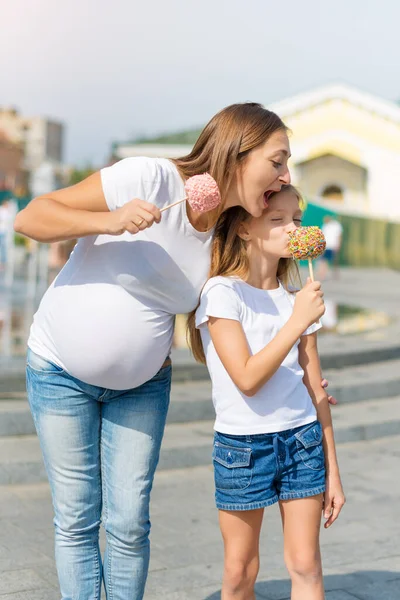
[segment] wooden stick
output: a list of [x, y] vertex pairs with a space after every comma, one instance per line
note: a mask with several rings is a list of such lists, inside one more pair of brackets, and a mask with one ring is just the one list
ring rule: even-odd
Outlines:
[[161, 213], [168, 209], [169, 209], [177, 205], [182, 202], [187, 200], [187, 198], [183, 198], [183, 199], [177, 201], [161, 209], [160, 210]]
[[310, 275], [311, 281], [314, 281], [314, 274], [313, 270], [312, 259], [310, 258], [308, 258], [308, 263]]

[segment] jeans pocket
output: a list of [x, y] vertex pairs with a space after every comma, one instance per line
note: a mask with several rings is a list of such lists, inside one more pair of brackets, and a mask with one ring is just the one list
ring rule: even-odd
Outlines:
[[323, 469], [325, 464], [323, 446], [322, 442], [323, 436], [322, 428], [320, 423], [316, 421], [295, 434], [296, 442], [296, 446], [301, 459], [305, 466], [312, 470], [319, 470]]
[[251, 448], [239, 448], [222, 444], [217, 441], [214, 444], [213, 456], [215, 485], [217, 489], [225, 491], [243, 490], [250, 485], [252, 478], [251, 453]]
[[32, 370], [38, 373], [45, 375], [61, 374], [65, 371], [61, 367], [36, 354], [32, 350], [28, 349], [27, 358], [27, 367]]

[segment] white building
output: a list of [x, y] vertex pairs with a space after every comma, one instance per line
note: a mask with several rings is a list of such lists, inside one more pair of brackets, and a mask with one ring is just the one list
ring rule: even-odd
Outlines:
[[400, 106], [345, 85], [330, 85], [279, 102], [269, 107], [280, 115], [292, 132], [291, 139], [293, 180], [309, 198], [321, 203], [339, 212], [392, 220], [400, 220]]
[[120, 144], [116, 144], [113, 151], [115, 158], [120, 159], [134, 156], [138, 156], [172, 158], [176, 158], [187, 155], [193, 147], [190, 145], [169, 144], [151, 143], [136, 144], [124, 143]]

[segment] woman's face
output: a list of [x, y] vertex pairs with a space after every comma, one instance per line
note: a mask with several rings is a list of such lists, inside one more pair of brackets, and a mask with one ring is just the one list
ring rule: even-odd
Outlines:
[[301, 225], [302, 215], [298, 198], [294, 192], [290, 190], [285, 190], [273, 196], [270, 201], [268, 208], [264, 210], [261, 217], [251, 219], [242, 225], [242, 229], [245, 234], [244, 238], [248, 240], [248, 245], [255, 250], [258, 254], [276, 258], [289, 258], [291, 254], [288, 247], [289, 241], [289, 234]]
[[290, 149], [288, 137], [284, 129], [276, 132], [263, 144], [250, 151], [243, 163], [239, 166], [234, 180], [229, 191], [226, 208], [236, 205], [240, 205], [255, 218], [260, 217], [264, 210], [268, 205], [268, 199], [272, 192], [280, 191], [282, 185], [290, 183], [290, 175], [287, 164], [290, 154]]

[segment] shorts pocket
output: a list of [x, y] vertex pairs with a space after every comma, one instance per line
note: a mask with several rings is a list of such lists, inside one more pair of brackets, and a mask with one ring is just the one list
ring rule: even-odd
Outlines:
[[213, 456], [215, 485], [217, 489], [226, 491], [233, 490], [242, 490], [246, 488], [250, 485], [252, 477], [251, 454], [251, 448], [239, 448], [222, 444], [216, 441], [214, 444]]
[[38, 355], [31, 350], [28, 350], [27, 359], [27, 367], [34, 371], [44, 375], [48, 374], [50, 375], [57, 374], [61, 374], [65, 371], [57, 365]]
[[322, 443], [323, 435], [321, 424], [318, 421], [310, 425], [295, 434], [297, 450], [305, 466], [313, 470], [320, 470], [324, 468], [325, 463], [323, 447]]

